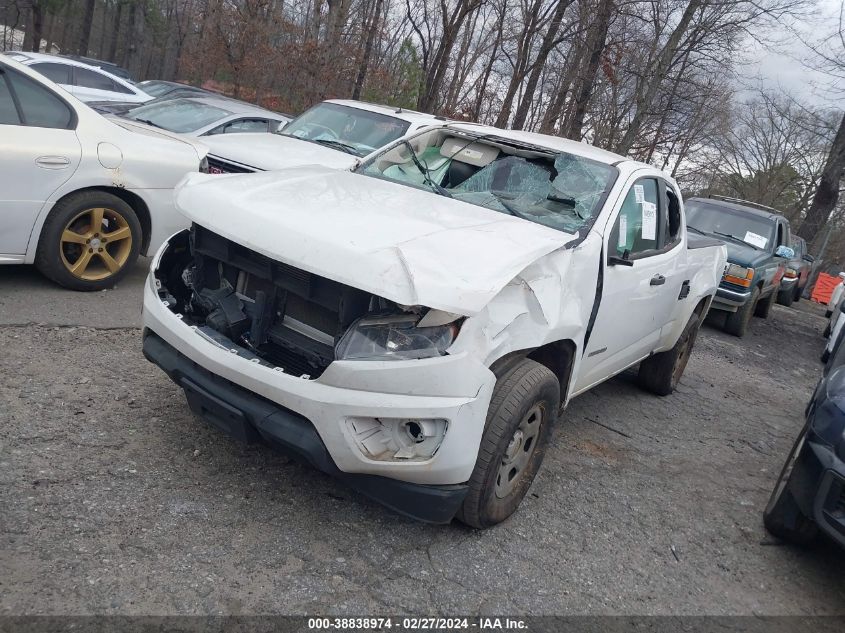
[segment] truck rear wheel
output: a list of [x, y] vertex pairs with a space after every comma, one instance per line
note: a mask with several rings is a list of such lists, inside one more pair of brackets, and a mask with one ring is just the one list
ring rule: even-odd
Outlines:
[[791, 306], [795, 298], [796, 291], [793, 289], [785, 291], [781, 291], [777, 293], [777, 303], [787, 307]]
[[676, 344], [672, 349], [651, 356], [640, 363], [638, 378], [641, 387], [657, 395], [664, 396], [671, 394], [677, 386], [688, 362], [700, 325], [700, 318], [697, 313], [693, 313]]
[[560, 390], [558, 379], [547, 367], [526, 358], [498, 380], [493, 393], [475, 466], [469, 482], [469, 491], [457, 516], [460, 521], [472, 527], [481, 529], [490, 527], [503, 521], [513, 514], [526, 494], [542, 462], [558, 413]]
[[744, 305], [739, 307], [736, 312], [729, 313], [726, 319], [724, 329], [728, 333], [741, 338], [747, 331], [749, 321], [759, 299], [760, 292], [758, 288], [754, 288], [749, 299]]

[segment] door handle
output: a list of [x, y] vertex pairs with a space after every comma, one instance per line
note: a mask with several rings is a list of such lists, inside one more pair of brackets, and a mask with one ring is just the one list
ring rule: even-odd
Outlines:
[[70, 165], [70, 161], [69, 158], [62, 156], [42, 156], [37, 158], [35, 162], [40, 167], [48, 169], [61, 169]]
[[659, 274], [655, 274], [650, 281], [650, 285], [652, 286], [656, 286], [665, 284], [666, 279], [663, 275]]

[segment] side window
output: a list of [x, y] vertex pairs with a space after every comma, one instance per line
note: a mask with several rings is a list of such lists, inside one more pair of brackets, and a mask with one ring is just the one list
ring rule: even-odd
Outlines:
[[114, 91], [115, 83], [109, 78], [99, 73], [80, 67], [74, 67], [74, 85], [81, 87], [110, 91]]
[[112, 87], [111, 90], [118, 93], [124, 94], [135, 95], [136, 93], [126, 87], [122, 85], [118, 82], [110, 79]]
[[5, 72], [5, 76], [14, 94], [17, 98], [23, 123], [28, 126], [50, 128], [67, 129], [71, 128], [74, 118], [73, 112], [67, 104], [44, 87], [32, 80], [15, 72]]
[[670, 248], [680, 242], [681, 214], [681, 208], [680, 201], [674, 189], [667, 182], [661, 182], [665, 195], [660, 215], [660, 248]]
[[20, 125], [21, 121], [12, 94], [10, 90], [4, 73], [0, 73], [0, 125]]
[[71, 83], [70, 78], [70, 65], [46, 62], [33, 64], [30, 67], [57, 84], [63, 84], [67, 85]]
[[658, 250], [659, 200], [657, 179], [645, 178], [636, 181], [627, 194], [610, 235], [609, 251], [621, 257], [626, 255], [633, 256], [652, 250]]

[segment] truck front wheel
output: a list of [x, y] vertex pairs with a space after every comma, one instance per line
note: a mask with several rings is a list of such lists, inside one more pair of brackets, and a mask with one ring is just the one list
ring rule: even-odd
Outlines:
[[488, 528], [505, 520], [515, 511], [526, 494], [542, 462], [558, 413], [560, 390], [558, 379], [547, 367], [526, 358], [497, 380], [488, 412], [477, 460], [469, 482], [469, 491], [457, 516], [460, 521], [474, 528]]
[[759, 299], [760, 292], [758, 288], [754, 288], [751, 295], [746, 303], [738, 308], [736, 312], [729, 313], [725, 322], [724, 330], [728, 333], [738, 337], [745, 336], [751, 316], [754, 312]]
[[691, 354], [692, 349], [700, 327], [700, 318], [697, 313], [693, 313], [676, 344], [672, 349], [651, 356], [640, 363], [638, 378], [641, 387], [658, 395], [663, 396], [671, 394], [679, 383]]

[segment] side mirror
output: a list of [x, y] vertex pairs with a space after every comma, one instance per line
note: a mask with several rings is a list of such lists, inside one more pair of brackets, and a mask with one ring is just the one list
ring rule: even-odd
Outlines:
[[793, 249], [784, 245], [780, 245], [782, 246], [778, 246], [775, 252], [775, 256], [778, 257], [789, 259], [793, 258], [795, 254]]
[[808, 262], [812, 263], [815, 261], [815, 257], [809, 254], [805, 254], [803, 257], [804, 260]]

